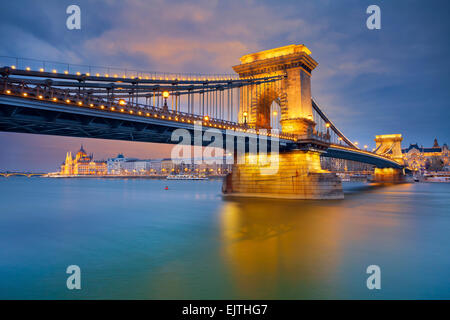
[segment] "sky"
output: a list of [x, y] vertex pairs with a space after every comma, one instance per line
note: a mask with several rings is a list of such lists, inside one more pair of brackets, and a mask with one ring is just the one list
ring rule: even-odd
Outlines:
[[[375, 134], [402, 133], [404, 147], [416, 142], [420, 145], [431, 146], [435, 137], [441, 143], [450, 143], [449, 115], [450, 86], [450, 2], [433, 0], [424, 1], [410, 0], [383, 1], [345, 0], [296, 0], [292, 1], [218, 0], [169, 1], [165, 0], [109, 0], [81, 1], [49, 0], [45, 1], [17, 0], [1, 7], [0, 15], [0, 55], [94, 65], [122, 67], [133, 69], [172, 72], [232, 73], [231, 66], [239, 64], [240, 56], [253, 52], [293, 44], [305, 44], [312, 52], [312, 56], [319, 64], [312, 74], [312, 94], [323, 110], [343, 133], [352, 140], [373, 147]], [[0, 136], [0, 170], [55, 171], [64, 159], [67, 151], [77, 151], [81, 144], [98, 159], [105, 159], [120, 152], [130, 157], [153, 158], [169, 156], [172, 146], [142, 143], [8, 133], [2, 132]], [[68, 30], [66, 26], [66, 7], [76, 3], [81, 9], [81, 30]], [[367, 6], [377, 4], [381, 10], [381, 30], [369, 30], [366, 26]]]

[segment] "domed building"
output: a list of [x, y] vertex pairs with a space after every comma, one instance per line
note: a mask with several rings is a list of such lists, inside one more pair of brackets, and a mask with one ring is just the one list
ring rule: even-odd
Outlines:
[[60, 174], [68, 176], [75, 175], [107, 175], [107, 166], [105, 161], [93, 161], [93, 154], [88, 155], [82, 145], [80, 149], [76, 154], [74, 159], [71, 152], [67, 152], [65, 162], [61, 165], [61, 169]]

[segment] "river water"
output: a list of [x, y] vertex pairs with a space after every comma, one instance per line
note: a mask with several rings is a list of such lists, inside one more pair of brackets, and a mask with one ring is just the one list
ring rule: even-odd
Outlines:
[[[221, 195], [221, 181], [174, 181], [135, 179], [58, 179], [12, 177], [0, 179], [0, 299], [304, 299], [393, 299], [450, 298], [450, 184], [415, 183], [380, 187], [359, 183], [345, 183], [345, 199], [328, 201], [225, 200]], [[381, 272], [381, 290], [369, 290], [366, 285], [368, 265], [379, 265]], [[81, 290], [68, 290], [66, 268], [70, 265], [78, 265], [81, 270]]]

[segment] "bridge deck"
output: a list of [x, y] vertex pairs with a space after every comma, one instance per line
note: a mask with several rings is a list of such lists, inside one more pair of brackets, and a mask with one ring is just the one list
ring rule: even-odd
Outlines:
[[[231, 135], [235, 138], [244, 136], [245, 140], [246, 150], [249, 150], [249, 144], [254, 143], [251, 137], [256, 135], [265, 139], [270, 150], [272, 140], [279, 141], [279, 150], [295, 149], [298, 136], [264, 130], [251, 129], [245, 125], [219, 119], [210, 119], [198, 115], [171, 111], [167, 109], [152, 107], [122, 106], [118, 104], [103, 104], [98, 101], [86, 101], [78, 100], [74, 97], [65, 95], [60, 91], [52, 92], [52, 96], [39, 91], [35, 88], [27, 88], [15, 85], [0, 93], [0, 131], [16, 132], [121, 140], [163, 143], [180, 143], [171, 139], [173, 130], [184, 129], [190, 133], [194, 144], [194, 130], [196, 125], [201, 126], [202, 131], [213, 129], [222, 135]], [[402, 168], [402, 166], [388, 158], [352, 147], [346, 147], [332, 143], [322, 156], [357, 161], [372, 164], [378, 167]], [[202, 140], [205, 147], [212, 142]], [[223, 139], [223, 147], [226, 148], [226, 139]]]

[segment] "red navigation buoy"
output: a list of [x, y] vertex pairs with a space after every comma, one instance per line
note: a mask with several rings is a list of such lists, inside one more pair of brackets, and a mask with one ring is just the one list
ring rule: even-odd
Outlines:
[[167, 187], [166, 185], [165, 190], [168, 190], [168, 186]]

